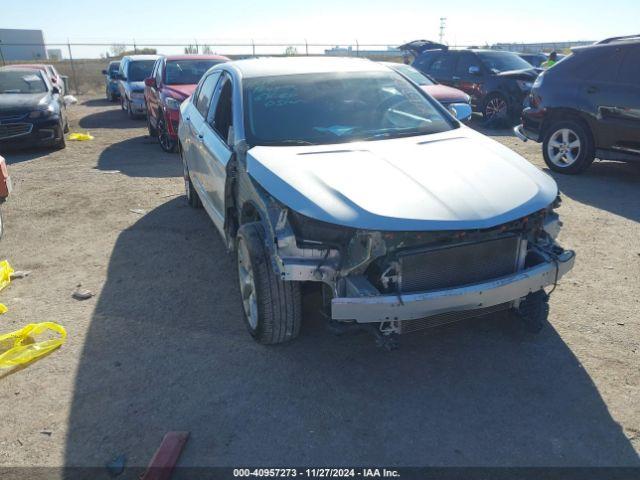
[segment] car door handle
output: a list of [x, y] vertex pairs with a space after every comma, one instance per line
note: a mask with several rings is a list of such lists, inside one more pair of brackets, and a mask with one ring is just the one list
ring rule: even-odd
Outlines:
[[460, 79], [461, 78], [457, 76], [453, 76], [452, 79], [454, 81], [459, 81]]
[[586, 92], [590, 94], [595, 93], [597, 93], [599, 89], [598, 88], [597, 86], [589, 86], [586, 91]]

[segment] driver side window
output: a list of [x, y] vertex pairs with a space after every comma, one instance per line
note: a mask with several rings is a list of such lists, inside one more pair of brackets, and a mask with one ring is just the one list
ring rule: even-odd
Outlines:
[[219, 88], [216, 97], [212, 103], [209, 112], [209, 116], [207, 120], [210, 125], [222, 140], [229, 145], [230, 141], [230, 130], [232, 127], [232, 80], [226, 73], [221, 79]]

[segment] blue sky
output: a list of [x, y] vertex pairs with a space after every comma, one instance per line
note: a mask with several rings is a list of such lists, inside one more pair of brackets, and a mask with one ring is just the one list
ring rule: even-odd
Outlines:
[[[640, 33], [640, 2], [636, 0], [532, 0], [486, 0], [482, 2], [469, 0], [368, 0], [322, 0], [215, 1], [207, 0], [107, 0], [103, 1], [85, 0], [32, 0], [26, 9], [25, 3], [15, 0], [0, 0], [0, 28], [28, 28], [43, 29], [46, 42], [63, 42], [68, 38], [73, 42], [139, 42], [191, 42], [195, 39], [200, 43], [233, 42], [247, 42], [304, 43], [305, 39], [312, 43], [344, 44], [358, 41], [361, 45], [369, 43], [394, 44], [418, 38], [438, 39], [439, 17], [447, 17], [445, 40], [450, 44], [465, 45], [512, 41], [526, 42], [599, 39], [620, 34]], [[80, 56], [97, 56], [97, 49], [85, 49]]]

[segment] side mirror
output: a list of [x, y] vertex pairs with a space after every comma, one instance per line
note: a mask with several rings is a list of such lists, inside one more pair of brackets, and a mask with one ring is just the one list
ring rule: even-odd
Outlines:
[[144, 79], [145, 86], [154, 88], [155, 87], [157, 86], [156, 81], [157, 80], [153, 77], [149, 77]]
[[477, 76], [479, 76], [481, 72], [480, 69], [480, 67], [476, 66], [470, 66], [468, 70], [469, 74]]
[[103, 75], [107, 75], [108, 74], [107, 70], [103, 69], [101, 72]]
[[464, 123], [468, 122], [472, 115], [472, 109], [470, 105], [461, 103], [460, 104], [456, 104], [449, 107], [449, 111], [459, 122]]

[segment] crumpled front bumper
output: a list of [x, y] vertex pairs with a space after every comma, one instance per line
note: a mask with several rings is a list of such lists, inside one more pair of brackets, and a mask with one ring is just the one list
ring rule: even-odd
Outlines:
[[566, 249], [554, 260], [548, 258], [544, 262], [510, 275], [485, 282], [456, 288], [398, 295], [384, 295], [353, 297], [337, 297], [332, 299], [331, 311], [333, 320], [354, 320], [361, 323], [411, 320], [419, 319], [447, 312], [472, 310], [494, 306], [519, 299], [531, 293], [553, 284], [572, 268], [575, 260], [575, 252]]

